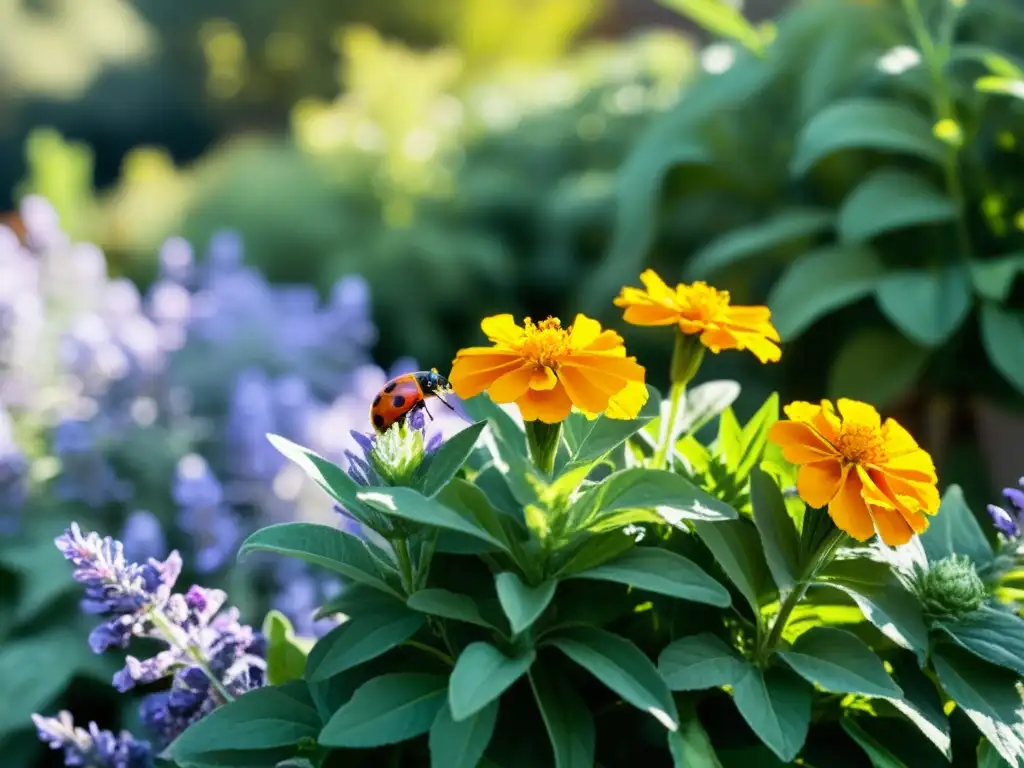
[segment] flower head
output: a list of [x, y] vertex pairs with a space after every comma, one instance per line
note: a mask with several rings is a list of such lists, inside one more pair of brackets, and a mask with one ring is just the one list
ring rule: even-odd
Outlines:
[[[1011, 487], [1003, 490], [1003, 494], [1009, 509], [993, 504], [988, 505], [988, 511], [997, 530], [1010, 540], [1015, 540], [1020, 538], [1024, 532], [1024, 489]], [[1019, 481], [1020, 486], [1024, 486], [1024, 476]]]
[[688, 284], [679, 283], [673, 290], [652, 270], [647, 269], [639, 276], [645, 288], [623, 287], [614, 304], [625, 309], [624, 318], [628, 323], [641, 326], [663, 326], [676, 325], [683, 334], [698, 335], [702, 344], [715, 354], [725, 349], [748, 349], [763, 363], [779, 361], [782, 352], [776, 343], [781, 339], [770, 320], [770, 309], [762, 306], [730, 306], [730, 292], [717, 290], [703, 282]]
[[580, 314], [568, 328], [563, 328], [559, 320], [551, 317], [537, 324], [527, 317], [520, 327], [508, 313], [483, 319], [481, 327], [492, 343], [493, 347], [472, 347], [458, 351], [449, 379], [457, 395], [465, 400], [486, 390], [495, 403], [517, 403], [524, 420], [556, 423], [566, 419], [574, 405], [588, 415], [604, 414], [612, 418], [635, 418], [647, 399], [644, 368], [632, 357], [627, 357], [622, 337], [610, 330], [603, 330], [597, 321]]
[[980, 608], [984, 603], [988, 595], [986, 587], [969, 557], [953, 555], [937, 562], [926, 568], [917, 568], [914, 580], [914, 588], [921, 602], [925, 615], [934, 618], [962, 617]]
[[914, 533], [922, 533], [928, 526], [927, 515], [935, 515], [939, 505], [936, 474], [932, 459], [903, 427], [891, 418], [882, 423], [878, 413], [871, 405], [848, 399], [839, 399], [838, 410], [828, 400], [816, 405], [805, 402], [794, 402], [783, 409], [790, 419], [777, 422], [769, 430], [769, 439], [780, 446], [786, 459], [800, 466], [797, 482], [798, 492], [805, 502], [816, 508], [826, 507], [836, 526], [859, 541], [867, 541], [876, 531], [887, 545], [907, 544]]
[[57, 718], [46, 718], [34, 713], [31, 718], [37, 729], [39, 738], [55, 750], [64, 750], [64, 765], [82, 768], [151, 768], [154, 764], [152, 748], [148, 742], [135, 740], [128, 731], [115, 736], [111, 731], [102, 730], [94, 723], [90, 723], [88, 730], [75, 726], [70, 712], [62, 711]]

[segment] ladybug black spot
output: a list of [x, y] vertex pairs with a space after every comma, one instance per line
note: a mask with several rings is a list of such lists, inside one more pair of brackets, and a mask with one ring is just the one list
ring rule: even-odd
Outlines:
[[372, 403], [373, 407], [377, 407], [379, 404], [381, 400], [381, 396], [379, 393], [375, 398]]
[[391, 382], [385, 386], [384, 391], [388, 393], [392, 392], [395, 388], [396, 387], [396, 383], [395, 382]]
[[384, 417], [380, 414], [375, 414], [373, 418], [373, 422], [377, 428], [383, 427], [384, 423]]
[[398, 395], [393, 397], [393, 405], [397, 408], [401, 408], [404, 406], [406, 399], [403, 395]]

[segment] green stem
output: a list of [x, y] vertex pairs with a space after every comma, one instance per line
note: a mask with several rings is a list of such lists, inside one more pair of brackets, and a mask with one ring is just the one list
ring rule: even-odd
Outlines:
[[430, 569], [430, 565], [436, 549], [436, 544], [439, 530], [434, 528], [429, 535], [421, 553], [415, 578], [415, 585], [417, 590], [425, 588]]
[[393, 546], [398, 564], [403, 588], [407, 595], [411, 595], [415, 589], [415, 585], [412, 562], [409, 550], [408, 540], [404, 538], [394, 539]]
[[412, 640], [407, 640], [402, 644], [409, 647], [414, 648], [429, 654], [440, 660], [449, 666], [454, 666], [455, 662], [454, 658], [450, 656], [442, 651], [420, 642]]
[[829, 535], [804, 569], [796, 585], [785, 595], [769, 632], [761, 644], [758, 655], [759, 660], [765, 662], [775, 650], [779, 643], [786, 625], [793, 611], [803, 598], [807, 590], [814, 580], [833, 559], [838, 551], [847, 539], [847, 533], [835, 528]]
[[554, 465], [561, 436], [561, 422], [550, 424], [538, 420], [526, 423], [526, 433], [530, 455], [535, 465], [545, 476], [553, 475]]
[[210, 668], [206, 660], [198, 649], [188, 643], [182, 644], [177, 641], [175, 627], [159, 609], [155, 609], [150, 612], [150, 617], [154, 625], [160, 632], [169, 645], [187, 653], [208, 678], [211, 684], [224, 700], [226, 704], [232, 702], [236, 699], [226, 688], [221, 681]]
[[652, 463], [653, 468], [662, 469], [669, 465], [668, 457], [672, 455], [677, 437], [676, 423], [685, 401], [686, 384], [672, 384], [669, 409], [666, 420], [661, 426], [659, 443], [655, 451]]
[[[901, 0], [902, 6], [932, 82], [931, 97], [933, 113], [936, 121], [951, 120], [958, 125], [954, 100], [945, 75], [945, 68], [950, 60], [958, 10], [951, 3], [945, 9], [937, 40], [932, 37], [920, 8], [919, 0]], [[969, 260], [972, 250], [969, 232], [966, 224], [964, 207], [966, 202], [959, 166], [959, 139], [956, 144], [946, 141], [946, 157], [943, 167], [945, 183], [948, 194], [960, 212], [955, 225], [957, 241], [959, 246], [958, 256], [963, 262]]]

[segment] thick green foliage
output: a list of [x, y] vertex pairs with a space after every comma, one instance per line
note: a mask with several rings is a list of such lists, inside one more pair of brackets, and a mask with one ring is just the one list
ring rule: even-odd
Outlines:
[[609, 259], [594, 277], [588, 296], [596, 304], [649, 263], [668, 279], [702, 279], [731, 290], [739, 303], [768, 304], [788, 349], [784, 363], [787, 392], [852, 396], [884, 406], [926, 382], [931, 391], [1024, 392], [1024, 305], [1018, 276], [1024, 263], [1024, 187], [1020, 185], [1023, 71], [1018, 55], [1024, 35], [1024, 7], [1012, 1], [894, 0], [880, 3], [831, 0], [802, 4], [777, 19], [777, 37], [767, 45], [742, 19], [706, 16], [720, 1], [667, 2], [714, 31], [761, 50], [759, 55], [734, 43], [704, 59], [717, 73], [699, 77], [675, 108], [656, 120], [635, 148], [621, 175], [618, 232]]

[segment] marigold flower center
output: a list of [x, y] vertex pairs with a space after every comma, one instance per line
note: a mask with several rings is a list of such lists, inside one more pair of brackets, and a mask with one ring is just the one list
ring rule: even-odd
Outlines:
[[519, 343], [519, 352], [524, 359], [532, 362], [539, 366], [556, 367], [558, 360], [570, 350], [570, 329], [562, 329], [559, 318], [549, 317], [536, 325], [530, 317], [524, 320], [524, 335]]
[[847, 461], [857, 464], [880, 464], [885, 462], [888, 458], [883, 439], [878, 429], [862, 424], [844, 424], [840, 427], [835, 446], [838, 451]]
[[721, 291], [703, 282], [696, 282], [687, 287], [685, 301], [684, 312], [690, 319], [708, 322], [717, 318], [730, 306], [730, 295], [728, 291]]

